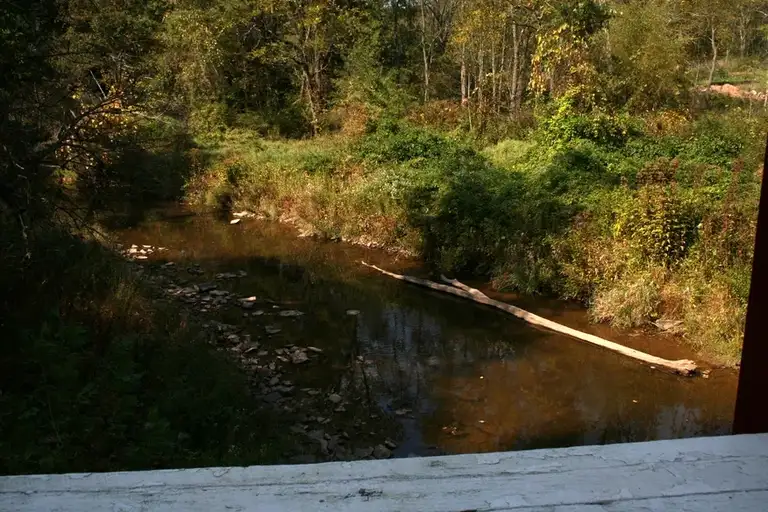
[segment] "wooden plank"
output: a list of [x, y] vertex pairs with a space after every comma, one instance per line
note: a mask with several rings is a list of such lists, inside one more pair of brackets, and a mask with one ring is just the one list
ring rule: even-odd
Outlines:
[[[768, 362], [768, 306], [768, 239], [768, 181], [763, 174], [757, 224], [755, 247], [742, 355], [733, 429], [735, 434], [760, 433], [768, 432], [768, 410], [765, 406], [765, 391], [768, 387], [765, 369]], [[768, 141], [767, 139], [763, 171], [768, 170]]]
[[22, 476], [0, 478], [0, 509], [11, 511], [55, 510], [65, 512], [87, 510], [132, 511], [301, 511], [374, 511], [556, 510], [566, 512], [665, 510], [762, 510], [768, 491], [768, 435], [747, 435], [562, 449], [378, 461], [341, 462], [312, 465], [269, 466], [242, 468], [222, 468], [90, 474]]

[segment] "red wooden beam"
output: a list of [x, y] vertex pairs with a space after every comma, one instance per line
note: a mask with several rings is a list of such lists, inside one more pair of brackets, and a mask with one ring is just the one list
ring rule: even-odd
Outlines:
[[767, 141], [759, 206], [754, 257], [740, 372], [733, 428], [733, 434], [762, 433], [768, 432], [768, 248], [768, 179], [764, 176], [768, 168], [768, 143]]

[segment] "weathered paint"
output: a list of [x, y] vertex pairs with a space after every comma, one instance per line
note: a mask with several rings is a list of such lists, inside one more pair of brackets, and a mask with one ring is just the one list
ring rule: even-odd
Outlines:
[[571, 512], [672, 510], [677, 511], [763, 511], [768, 509], [768, 435], [745, 435], [545, 450], [376, 461], [340, 462], [312, 465], [262, 466], [242, 468], [216, 468], [92, 474], [17, 476], [0, 478], [0, 511], [109, 511], [113, 512], [166, 511], [208, 512], [213, 511], [421, 511], [486, 511], [521, 510]]

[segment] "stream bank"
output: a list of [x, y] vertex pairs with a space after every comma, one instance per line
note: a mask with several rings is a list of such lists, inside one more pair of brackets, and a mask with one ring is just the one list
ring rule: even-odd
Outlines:
[[[636, 441], [729, 433], [737, 374], [729, 369], [713, 369], [708, 378], [686, 379], [661, 373], [619, 356], [553, 333], [541, 331], [498, 312], [379, 277], [358, 264], [362, 259], [410, 274], [424, 273], [417, 262], [374, 249], [297, 237], [292, 227], [253, 219], [234, 225], [216, 215], [197, 215], [174, 208], [158, 210], [143, 223], [116, 233], [129, 254], [168, 300], [187, 306], [213, 336], [216, 346], [238, 360], [250, 377], [255, 403], [280, 411], [294, 441], [289, 460], [308, 462], [379, 457], [462, 453]], [[615, 341], [676, 359], [686, 351], [669, 337], [649, 337], [640, 332], [620, 334], [604, 326], [591, 326], [583, 310], [566, 303], [528, 298], [521, 306], [571, 326], [595, 332]]]

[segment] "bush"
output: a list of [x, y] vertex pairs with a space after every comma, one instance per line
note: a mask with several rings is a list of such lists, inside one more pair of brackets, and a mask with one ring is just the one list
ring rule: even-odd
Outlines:
[[577, 109], [577, 98], [572, 94], [565, 94], [551, 107], [545, 109], [539, 116], [539, 138], [550, 143], [563, 143], [576, 139], [583, 139], [592, 141], [602, 145], [614, 147], [622, 147], [632, 136], [639, 135], [641, 128], [641, 121], [624, 114], [615, 114], [595, 108], [588, 112], [583, 112]]
[[514, 170], [520, 164], [527, 160], [530, 154], [537, 146], [533, 142], [522, 140], [507, 139], [486, 148], [482, 153], [490, 162], [499, 167]]
[[616, 236], [626, 238], [634, 249], [635, 254], [643, 261], [668, 267], [683, 258], [694, 240], [697, 222], [693, 215], [691, 206], [683, 199], [675, 183], [671, 181], [676, 168], [670, 162], [662, 160], [643, 169], [638, 177], [641, 184], [633, 201], [624, 203], [624, 207], [620, 212], [615, 226]]
[[442, 157], [448, 152], [455, 152], [463, 149], [468, 155], [471, 150], [467, 148], [460, 148], [450, 142], [442, 136], [423, 130], [416, 129], [391, 121], [385, 120], [380, 123], [375, 132], [365, 138], [358, 146], [357, 152], [361, 158], [377, 163], [390, 162], [401, 163], [417, 159], [433, 159]]

